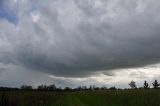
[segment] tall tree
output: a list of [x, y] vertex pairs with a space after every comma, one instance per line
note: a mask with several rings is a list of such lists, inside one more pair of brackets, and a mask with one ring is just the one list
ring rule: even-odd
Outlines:
[[137, 88], [136, 83], [135, 81], [131, 81], [129, 84], [129, 86], [133, 89]]
[[160, 85], [156, 79], [152, 84], [153, 85], [153, 89], [154, 87], [155, 89], [159, 87]]
[[148, 83], [146, 82], [148, 81], [145, 81], [143, 86], [145, 89], [150, 88]]

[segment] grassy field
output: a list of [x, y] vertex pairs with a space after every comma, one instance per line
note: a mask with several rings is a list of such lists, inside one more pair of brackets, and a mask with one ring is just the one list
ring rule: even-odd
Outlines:
[[0, 106], [160, 106], [160, 90], [155, 90], [151, 89], [153, 90], [116, 90], [96, 91], [84, 91], [68, 92], [64, 92], [38, 91], [10, 91], [0, 92]]

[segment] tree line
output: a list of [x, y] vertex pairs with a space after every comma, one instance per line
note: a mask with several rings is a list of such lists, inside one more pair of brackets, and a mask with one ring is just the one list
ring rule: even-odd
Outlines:
[[[152, 83], [152, 88], [157, 89], [159, 88], [160, 84], [157, 80], [153, 80], [155, 81]], [[135, 81], [131, 81], [128, 85], [132, 88], [130, 89], [137, 89], [137, 86]], [[144, 81], [143, 87], [141, 87], [139, 88], [150, 89], [151, 88], [148, 83], [147, 81]]]
[[[90, 90], [88, 91], [97, 90], [121, 90], [120, 88], [116, 88], [115, 86], [108, 88], [106, 86], [98, 87], [94, 86], [96, 85], [90, 85], [89, 87], [85, 86], [80, 86], [76, 88], [64, 87], [66, 88], [56, 87], [56, 85], [54, 84], [50, 85], [40, 85], [36, 87], [38, 88], [34, 88], [30, 85], [23, 85], [19, 88], [4, 87], [0, 87], [0, 91], [9, 91], [16, 90], [14, 91], [19, 90], [25, 90], [30, 91], [28, 90], [33, 91], [31, 90], [36, 91], [79, 91]], [[128, 85], [131, 87], [129, 88], [124, 88], [129, 90], [130, 89], [159, 89], [160, 83], [156, 80], [154, 80], [153, 84], [152, 82], [152, 87], [150, 86], [149, 85], [147, 81], [144, 81], [143, 86], [138, 88], [135, 81], [128, 82], [130, 83]]]

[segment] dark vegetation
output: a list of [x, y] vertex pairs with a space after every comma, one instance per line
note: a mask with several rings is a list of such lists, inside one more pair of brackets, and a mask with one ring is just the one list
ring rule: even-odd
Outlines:
[[89, 86], [91, 87], [81, 86], [73, 89], [68, 87], [63, 88], [63, 89], [59, 87], [59, 88], [54, 85], [41, 85], [36, 88], [32, 88], [34, 87], [28, 85], [24, 85], [19, 88], [0, 87], [0, 106], [160, 106], [160, 91], [159, 87], [160, 85], [156, 79], [153, 83], [152, 82], [153, 87], [150, 87], [146, 80], [144, 83], [142, 87], [138, 88], [137, 89], [136, 82], [132, 81], [128, 85], [132, 88], [121, 89], [117, 89], [115, 86], [110, 88], [105, 87], [105, 86], [101, 87]]

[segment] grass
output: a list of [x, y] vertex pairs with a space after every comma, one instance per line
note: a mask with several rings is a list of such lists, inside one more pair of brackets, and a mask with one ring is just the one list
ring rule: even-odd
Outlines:
[[0, 92], [0, 106], [56, 106], [54, 105], [56, 101], [62, 97], [63, 93], [64, 92], [53, 92], [47, 91], [49, 92], [43, 91], [2, 91], [4, 92]]
[[42, 91], [6, 91], [0, 92], [0, 106], [160, 106], [160, 90], [157, 90], [151, 89], [149, 90], [116, 90], [96, 91], [86, 91], [66, 92], [60, 92]]
[[73, 92], [68, 94], [64, 94], [67, 95], [60, 99], [57, 105], [58, 106], [64, 106], [64, 103], [66, 103], [66, 105], [65, 106], [160, 106], [160, 91], [158, 90], [131, 90], [115, 91], [110, 90], [106, 91], [96, 91], [92, 92], [88, 91], [80, 92]]

